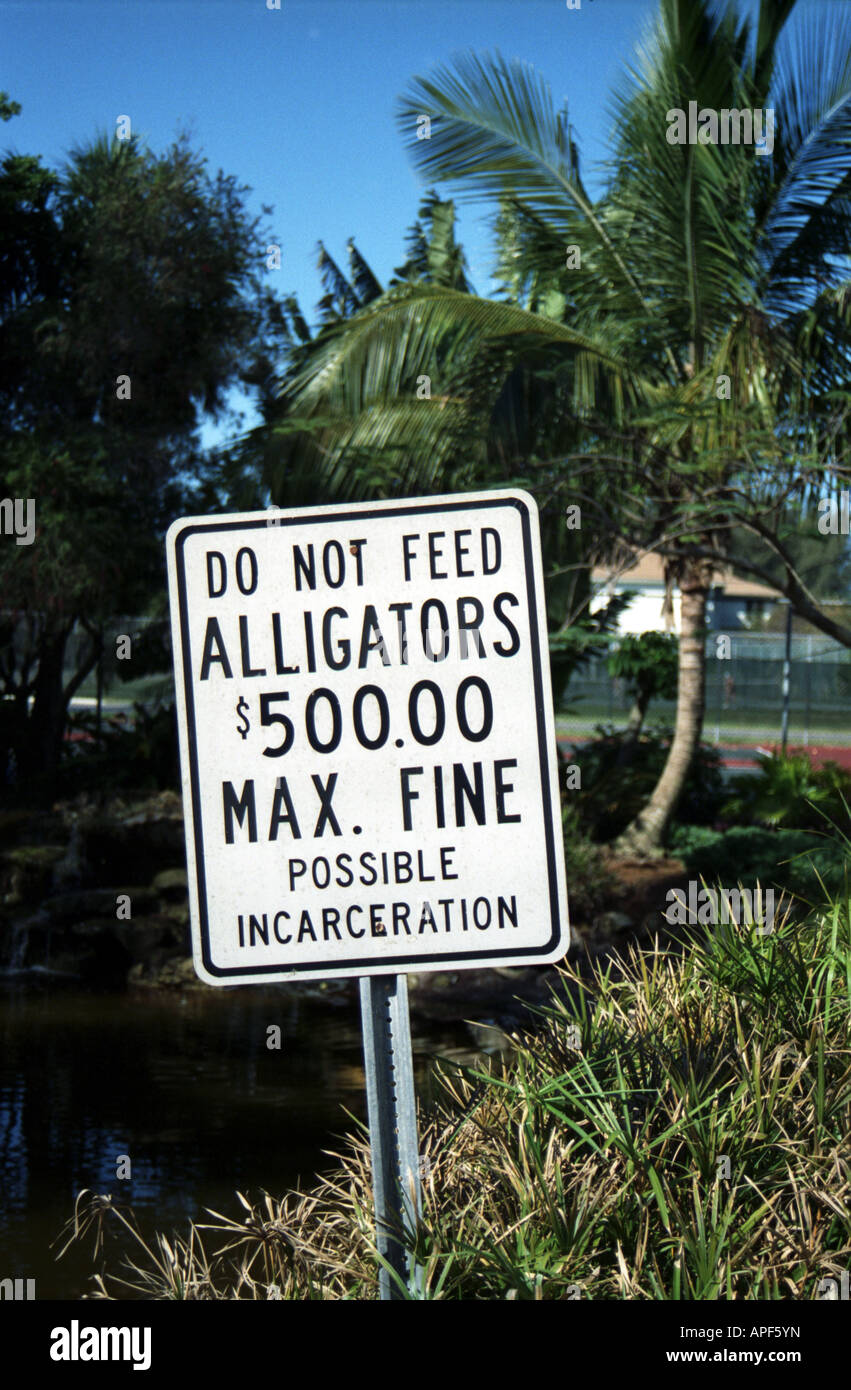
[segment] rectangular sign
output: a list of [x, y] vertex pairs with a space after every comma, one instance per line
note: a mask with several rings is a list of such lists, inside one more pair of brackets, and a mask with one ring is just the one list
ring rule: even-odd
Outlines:
[[549, 962], [563, 956], [568, 946], [567, 906], [537, 507], [523, 491], [486, 493], [177, 520], [168, 531], [167, 547], [195, 969], [203, 980], [215, 985]]

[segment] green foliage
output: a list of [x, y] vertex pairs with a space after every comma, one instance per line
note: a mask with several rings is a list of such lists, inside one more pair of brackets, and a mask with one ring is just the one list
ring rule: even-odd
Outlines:
[[[0, 590], [5, 611], [14, 615], [1, 637], [0, 694], [12, 696], [21, 715], [16, 734], [23, 788], [48, 798], [62, 741], [67, 702], [97, 660], [103, 633], [115, 613], [142, 613], [163, 583], [162, 537], [169, 522], [213, 489], [200, 452], [200, 411], [222, 418], [229, 388], [237, 381], [262, 378], [270, 338], [279, 331], [269, 294], [261, 284], [263, 227], [245, 211], [246, 190], [220, 171], [214, 178], [183, 137], [160, 156], [131, 141], [99, 139], [76, 149], [58, 175], [43, 169], [36, 158], [8, 155], [0, 166], [0, 478], [2, 495], [36, 499], [36, 544], [0, 548]], [[63, 654], [75, 621], [91, 636], [78, 669], [63, 689]]]
[[[577, 758], [581, 768], [582, 788], [574, 792], [584, 827], [594, 841], [612, 840], [627, 826], [645, 803], [657, 782], [667, 758], [671, 732], [661, 728], [646, 731], [634, 742], [628, 733], [600, 724], [595, 740], [582, 748]], [[677, 812], [678, 818], [684, 822], [700, 824], [712, 823], [716, 819], [723, 796], [723, 784], [717, 750], [707, 745], [701, 745], [689, 771]]]
[[570, 678], [594, 656], [605, 652], [611, 644], [620, 616], [631, 600], [631, 594], [613, 596], [592, 613], [586, 609], [571, 624], [549, 634], [549, 651], [554, 702], [557, 707], [565, 695]]
[[[403, 1297], [470, 1301], [565, 1300], [725, 1302], [824, 1298], [823, 1279], [839, 1280], [851, 1257], [851, 1169], [847, 1141], [851, 1069], [851, 922], [847, 898], [797, 924], [783, 920], [765, 937], [739, 927], [696, 938], [684, 954], [633, 949], [616, 971], [602, 961], [581, 974], [568, 964], [553, 1000], [513, 1041], [510, 1057], [488, 1069], [443, 1068], [443, 1094], [421, 1135], [420, 1150], [431, 1160], [417, 1232], [407, 1241], [422, 1268], [423, 1292], [402, 1287]], [[271, 1282], [285, 1300], [376, 1298], [377, 1274], [368, 1137], [359, 1131], [328, 1175], [308, 1191], [241, 1202], [234, 1218], [214, 1212], [186, 1236], [147, 1238], [112, 1199], [81, 1192], [65, 1233], [66, 1246], [92, 1233], [99, 1253], [106, 1223], [132, 1233], [135, 1257], [128, 1272], [112, 1272], [113, 1252], [93, 1285], [99, 1297], [266, 1299]]]
[[97, 791], [109, 787], [110, 794], [123, 791], [151, 792], [166, 789], [179, 790], [180, 782], [176, 711], [172, 703], [152, 707], [136, 702], [129, 723], [121, 716], [106, 714], [103, 720], [99, 745], [94, 743], [96, 720], [94, 712], [88, 709], [71, 713], [68, 732], [85, 735], [86, 740], [72, 743], [68, 754], [60, 767], [58, 785], [64, 795], [74, 795], [81, 791]]
[[441, 200], [434, 190], [428, 190], [421, 203], [418, 220], [409, 231], [406, 240], [408, 256], [403, 265], [395, 270], [394, 284], [398, 279], [412, 281], [418, 279], [466, 291], [471, 292], [465, 255], [455, 236], [455, 211], [453, 202]]
[[[28, 615], [35, 631], [72, 622], [79, 615], [91, 620], [118, 611], [134, 611], [148, 599], [152, 576], [161, 567], [161, 544], [151, 516], [151, 499], [138, 505], [136, 528], [128, 524], [128, 500], [120, 479], [111, 472], [106, 439], [94, 433], [89, 436], [90, 448], [87, 454], [52, 444], [47, 433], [37, 426], [0, 439], [0, 467], [6, 495], [36, 499], [36, 542], [30, 546], [0, 549], [0, 582], [5, 607]], [[162, 501], [175, 495], [167, 485], [160, 492]]]
[[148, 622], [139, 625], [133, 635], [132, 646], [132, 660], [121, 660], [112, 652], [105, 654], [104, 669], [104, 690], [110, 690], [117, 684], [119, 689], [128, 682], [134, 683], [146, 678], [145, 683], [146, 692], [155, 687], [157, 680], [164, 681], [163, 695], [172, 700], [174, 687], [173, 660], [170, 623], [166, 609], [166, 597], [164, 593], [156, 603], [152, 604]]
[[606, 905], [611, 893], [611, 879], [601, 862], [599, 846], [590, 839], [585, 831], [580, 811], [575, 799], [576, 792], [569, 792], [564, 795], [562, 810], [563, 843], [569, 884], [569, 906], [572, 920], [588, 922]]
[[653, 697], [663, 696], [668, 699], [675, 699], [678, 679], [678, 641], [674, 634], [649, 631], [639, 634], [624, 634], [607, 663], [610, 675], [623, 681], [628, 692], [644, 709]]
[[835, 899], [848, 891], [848, 845], [814, 831], [796, 830], [772, 830], [751, 826], [734, 826], [722, 831], [688, 824], [673, 828], [670, 837], [670, 852], [683, 859], [690, 872], [710, 883], [718, 880], [726, 887], [738, 885], [751, 889], [758, 885], [783, 889], [808, 904], [822, 903], [826, 893]]
[[[261, 326], [259, 220], [248, 219], [242, 202], [247, 191], [221, 173], [211, 179], [202, 160], [181, 139], [162, 157], [142, 148], [137, 139], [110, 142], [103, 138], [77, 148], [53, 185], [47, 210], [56, 235], [42, 251], [55, 259], [56, 293], [52, 298], [27, 284], [2, 318], [2, 343], [10, 368], [2, 394], [5, 404], [10, 383], [16, 389], [11, 424], [51, 423], [62, 442], [73, 448], [73, 434], [83, 425], [125, 445], [124, 484], [160, 482], [169, 462], [158, 454], [158, 446], [196, 436], [198, 407], [221, 414], [227, 388], [236, 378]], [[133, 402], [117, 398], [116, 377], [130, 377]], [[3, 192], [7, 201], [17, 195], [16, 183], [6, 174]]]
[[0, 91], [0, 120], [7, 121], [16, 115], [20, 114], [21, 108], [19, 103], [11, 100], [5, 91]]
[[[794, 4], [718, 4], [713, 0], [665, 0], [613, 98], [615, 144], [602, 194], [589, 194], [566, 104], [558, 105], [545, 78], [521, 59], [467, 52], [412, 80], [398, 105], [398, 125], [421, 176], [465, 201], [491, 200], [501, 292], [485, 299], [435, 276], [392, 288], [352, 314], [337, 333], [318, 342], [280, 386], [292, 423], [310, 437], [310, 424], [322, 421], [315, 471], [332, 494], [373, 487], [383, 496], [522, 483], [550, 507], [554, 498], [582, 505], [583, 531], [568, 541], [549, 515], [543, 533], [548, 584], [578, 579], [547, 606], [550, 632], [570, 628], [588, 603], [588, 568], [614, 545], [655, 549], [668, 561], [671, 577], [706, 595], [716, 567], [730, 560], [730, 536], [760, 536], [760, 549], [736, 548], [739, 565], [764, 581], [774, 578], [759, 567], [766, 552], [781, 556], [784, 585], [801, 615], [851, 641], [851, 628], [813, 602], [794, 569], [814, 556], [775, 544], [794, 512], [812, 515], [817, 497], [847, 486], [851, 414], [846, 384], [851, 315], [847, 166], [851, 124], [851, 26], [845, 6], [790, 24]], [[692, 103], [709, 111], [778, 111], [770, 148], [723, 140], [673, 143], [663, 113]], [[654, 806], [647, 828], [630, 827], [632, 843], [655, 849], [682, 785], [695, 740], [685, 734]], [[694, 716], [699, 686], [689, 681], [677, 694]], [[428, 400], [416, 393], [422, 375], [433, 384]], [[423, 115], [431, 120], [430, 139], [418, 139]]]
[[[242, 202], [247, 191], [220, 172], [214, 179], [183, 139], [159, 157], [134, 140], [98, 140], [76, 150], [59, 176], [38, 169], [37, 161], [6, 158], [0, 174], [0, 201], [5, 245], [21, 249], [14, 262], [4, 261], [4, 274], [17, 280], [0, 307], [4, 423], [0, 439], [0, 466], [17, 432], [36, 428], [46, 491], [54, 450], [63, 449], [79, 461], [98, 455], [106, 488], [111, 482], [124, 491], [123, 511], [147, 519], [152, 492], [158, 500], [179, 465], [188, 466], [198, 426], [198, 407], [221, 414], [228, 386], [246, 369], [263, 325], [264, 304], [260, 284], [259, 219], [249, 219]], [[129, 376], [132, 394], [128, 401], [117, 398], [117, 376]]]
[[[777, 537], [786, 553], [791, 556], [802, 581], [813, 595], [831, 600], [851, 594], [851, 545], [847, 536], [819, 532], [820, 515], [816, 506], [790, 505], [776, 509]], [[733, 529], [728, 539], [728, 553], [734, 565], [744, 560], [759, 564], [768, 582], [781, 589], [785, 581], [786, 567], [779, 555], [764, 539], [738, 526]], [[838, 614], [839, 621], [843, 621], [844, 615]]]
[[[55, 299], [61, 282], [59, 259], [58, 231], [49, 205], [58, 185], [58, 178], [43, 166], [38, 157], [7, 154], [0, 163], [0, 323], [8, 317], [10, 310], [38, 295], [48, 301]], [[6, 349], [6, 331], [0, 337], [0, 363], [7, 381], [15, 381], [21, 373], [21, 366]]]
[[833, 827], [846, 834], [851, 832], [851, 772], [830, 761], [816, 767], [805, 753], [757, 755], [759, 774], [738, 778], [734, 784], [735, 794], [724, 806], [722, 814], [731, 820], [758, 821], [769, 825], [826, 831]]

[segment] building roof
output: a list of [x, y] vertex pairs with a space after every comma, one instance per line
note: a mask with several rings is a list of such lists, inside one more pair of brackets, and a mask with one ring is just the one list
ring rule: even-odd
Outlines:
[[[611, 564], [593, 567], [591, 576], [592, 584], [616, 588], [657, 586], [664, 589], [664, 560], [658, 553], [646, 551], [638, 554], [636, 561], [631, 567], [618, 574], [618, 567]], [[714, 572], [713, 583], [720, 588], [724, 597], [747, 599], [752, 598], [767, 601], [779, 601], [782, 597], [780, 591], [752, 580], [738, 578], [728, 569], [720, 568]]]

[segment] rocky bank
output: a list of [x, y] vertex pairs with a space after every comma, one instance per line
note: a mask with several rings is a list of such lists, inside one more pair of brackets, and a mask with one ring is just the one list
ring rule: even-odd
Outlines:
[[[182, 809], [180, 795], [168, 790], [142, 800], [114, 799], [101, 805], [83, 796], [37, 815], [21, 810], [0, 812], [0, 970], [8, 977], [45, 975], [98, 985], [169, 989], [204, 989], [192, 966]], [[546, 1002], [554, 971], [550, 967], [427, 973], [409, 976], [413, 1011], [434, 1019], [489, 1017], [505, 1028], [523, 1020], [523, 1003]], [[683, 866], [674, 861], [643, 867], [609, 859], [612, 888], [610, 904], [589, 924], [572, 922], [573, 953], [584, 959], [610, 952], [632, 937], [645, 938], [664, 925], [657, 905], [664, 900], [663, 885], [682, 883]], [[347, 1003], [357, 989], [355, 980], [333, 980], [286, 986], [333, 1002]]]

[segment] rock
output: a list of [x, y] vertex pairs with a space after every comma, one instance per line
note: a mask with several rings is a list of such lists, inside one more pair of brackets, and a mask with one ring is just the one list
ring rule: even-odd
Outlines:
[[108, 919], [100, 918], [82, 918], [67, 924], [57, 935], [57, 939], [62, 938], [69, 940], [77, 939], [85, 941], [96, 942], [102, 940], [107, 941], [111, 936], [111, 924]]
[[186, 934], [166, 915], [150, 914], [142, 917], [123, 920], [100, 917], [76, 921], [51, 932], [46, 953], [52, 962], [60, 956], [66, 968], [68, 960], [77, 959], [80, 972], [84, 977], [107, 981], [124, 981], [130, 969], [137, 965], [155, 971], [183, 956], [186, 949]]
[[88, 968], [94, 968], [95, 958], [95, 952], [83, 954], [78, 950], [69, 951], [51, 949], [45, 958], [43, 969], [52, 974], [78, 979], [86, 977]]
[[153, 821], [135, 817], [125, 822], [99, 820], [89, 823], [82, 832], [86, 856], [96, 880], [102, 885], [115, 886], [129, 882], [149, 881], [166, 867], [177, 867], [186, 862], [182, 820], [168, 819]]
[[52, 884], [55, 865], [62, 860], [66, 852], [64, 846], [52, 845], [25, 845], [4, 850], [1, 856], [4, 902], [10, 905], [35, 901], [42, 897]]
[[160, 914], [166, 916], [173, 922], [175, 926], [182, 929], [188, 927], [189, 921], [189, 912], [188, 903], [185, 897], [181, 902], [166, 902], [161, 904]]
[[195, 974], [192, 958], [179, 957], [157, 964], [151, 963], [145, 964], [140, 962], [133, 966], [128, 974], [128, 984], [148, 988], [204, 988], [203, 982]]
[[150, 823], [154, 821], [177, 820], [182, 827], [183, 819], [183, 808], [181, 795], [168, 789], [148, 798], [144, 803], [136, 803], [130, 810], [130, 815], [124, 814], [123, 818], [124, 824], [131, 825]]
[[92, 889], [65, 892], [52, 895], [44, 900], [41, 907], [55, 925], [65, 925], [91, 917], [114, 915], [116, 908], [116, 895], [111, 889]]
[[81, 823], [75, 821], [72, 826], [67, 848], [61, 860], [55, 865], [53, 875], [53, 887], [60, 890], [81, 885], [90, 877], [90, 868], [86, 858]]
[[[151, 965], [151, 972], [184, 957], [191, 950], [181, 797], [173, 792], [129, 802], [114, 798], [100, 805], [85, 797], [54, 807], [54, 813], [36, 820], [15, 814], [5, 818], [7, 837], [0, 852], [0, 903], [10, 907], [0, 943], [0, 960], [25, 961], [27, 969], [59, 967], [90, 979], [123, 980], [133, 965]], [[130, 918], [118, 918], [118, 898], [129, 898]]]
[[169, 868], [160, 871], [153, 879], [152, 886], [160, 896], [174, 902], [186, 899], [188, 888], [186, 871], [181, 868]]
[[486, 1020], [480, 1023], [471, 1022], [467, 1024], [475, 1045], [478, 1050], [490, 1055], [509, 1051], [512, 1045], [504, 1030], [491, 1020]]
[[38, 821], [34, 820], [32, 812], [23, 808], [0, 810], [0, 838], [6, 845], [17, 844], [26, 841], [32, 842], [38, 839], [37, 831], [40, 827]]
[[53, 895], [43, 901], [42, 910], [49, 914], [51, 921], [59, 925], [72, 923], [90, 917], [101, 917], [117, 921], [117, 900], [119, 896], [129, 896], [131, 914], [138, 915], [157, 910], [158, 896], [152, 889], [143, 886], [129, 887], [92, 889]]
[[131, 955], [111, 932], [109, 924], [102, 920], [77, 924], [63, 932], [51, 936], [47, 951], [48, 959], [46, 963], [51, 967], [72, 970], [84, 979], [99, 984], [123, 983], [132, 960]]
[[161, 973], [165, 978], [163, 982], [168, 986], [179, 987], [205, 988], [204, 984], [196, 974], [192, 957], [178, 959], [168, 964]]
[[592, 931], [596, 934], [610, 935], [635, 929], [635, 924], [632, 918], [624, 913], [616, 911], [607, 911], [594, 918], [592, 925]]
[[175, 940], [174, 925], [169, 917], [153, 914], [146, 917], [114, 922], [111, 926], [111, 932], [134, 963], [149, 961], [155, 956], [159, 961], [163, 948], [167, 948], [173, 954], [179, 943]]

